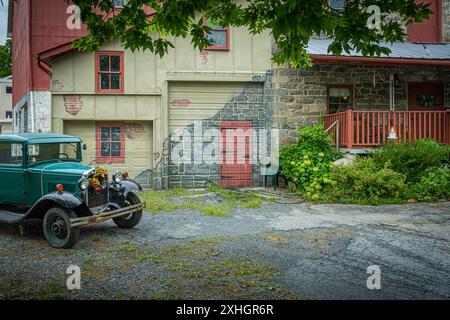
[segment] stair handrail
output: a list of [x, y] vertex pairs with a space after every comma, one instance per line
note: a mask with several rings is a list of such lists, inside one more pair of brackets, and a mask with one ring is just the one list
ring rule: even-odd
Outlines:
[[337, 120], [333, 122], [325, 131], [326, 135], [332, 128], [336, 127], [336, 138], [335, 142], [336, 146], [336, 150], [339, 151], [339, 147], [340, 141], [339, 142], [340, 134], [340, 120]]

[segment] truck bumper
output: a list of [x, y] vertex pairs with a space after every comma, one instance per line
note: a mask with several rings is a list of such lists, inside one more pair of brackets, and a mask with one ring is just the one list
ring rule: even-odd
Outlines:
[[78, 227], [88, 225], [97, 224], [109, 220], [113, 218], [129, 215], [136, 212], [143, 211], [146, 206], [146, 202], [143, 202], [138, 204], [118, 209], [111, 211], [107, 211], [97, 215], [84, 217], [74, 218], [70, 218], [70, 227]]

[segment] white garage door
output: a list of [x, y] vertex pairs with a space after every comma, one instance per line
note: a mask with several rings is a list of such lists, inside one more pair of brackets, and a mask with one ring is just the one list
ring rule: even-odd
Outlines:
[[234, 97], [239, 95], [242, 91], [245, 83], [225, 82], [171, 82], [169, 86], [169, 127], [171, 132], [176, 129], [181, 129], [197, 121], [207, 119], [213, 116], [229, 102]]

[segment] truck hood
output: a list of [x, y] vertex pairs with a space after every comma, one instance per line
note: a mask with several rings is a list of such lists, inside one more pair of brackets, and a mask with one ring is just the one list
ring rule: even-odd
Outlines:
[[50, 163], [46, 163], [38, 164], [32, 167], [35, 170], [39, 171], [43, 171], [44, 175], [61, 175], [78, 176], [80, 179], [84, 172], [94, 169], [93, 167], [84, 165], [80, 163], [74, 162], [56, 162]]
[[41, 196], [51, 192], [55, 192], [57, 184], [62, 184], [64, 187], [64, 191], [70, 192], [79, 197], [81, 191], [78, 186], [78, 181], [82, 178], [83, 174], [93, 169], [93, 167], [84, 165], [78, 162], [66, 162], [62, 161], [60, 162], [50, 162], [40, 163], [29, 167], [32, 174], [29, 177], [31, 183], [41, 190]]

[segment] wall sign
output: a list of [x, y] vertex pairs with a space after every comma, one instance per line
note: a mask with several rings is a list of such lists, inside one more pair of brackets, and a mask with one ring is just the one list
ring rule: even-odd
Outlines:
[[126, 123], [125, 128], [125, 133], [128, 139], [132, 140], [143, 137], [145, 133], [145, 128], [143, 124], [142, 123], [134, 122], [129, 122], [131, 123]]
[[207, 64], [208, 62], [208, 60], [209, 52], [205, 51], [202, 51], [199, 55], [200, 59], [202, 64]]
[[77, 115], [82, 108], [82, 103], [81, 96], [77, 95], [65, 95], [64, 98], [65, 111], [70, 114], [73, 115]]
[[56, 91], [59, 91], [63, 89], [64, 87], [63, 83], [59, 80], [52, 80], [52, 89]]
[[170, 102], [171, 106], [175, 107], [182, 108], [188, 107], [191, 103], [191, 101], [187, 99], [177, 98]]

